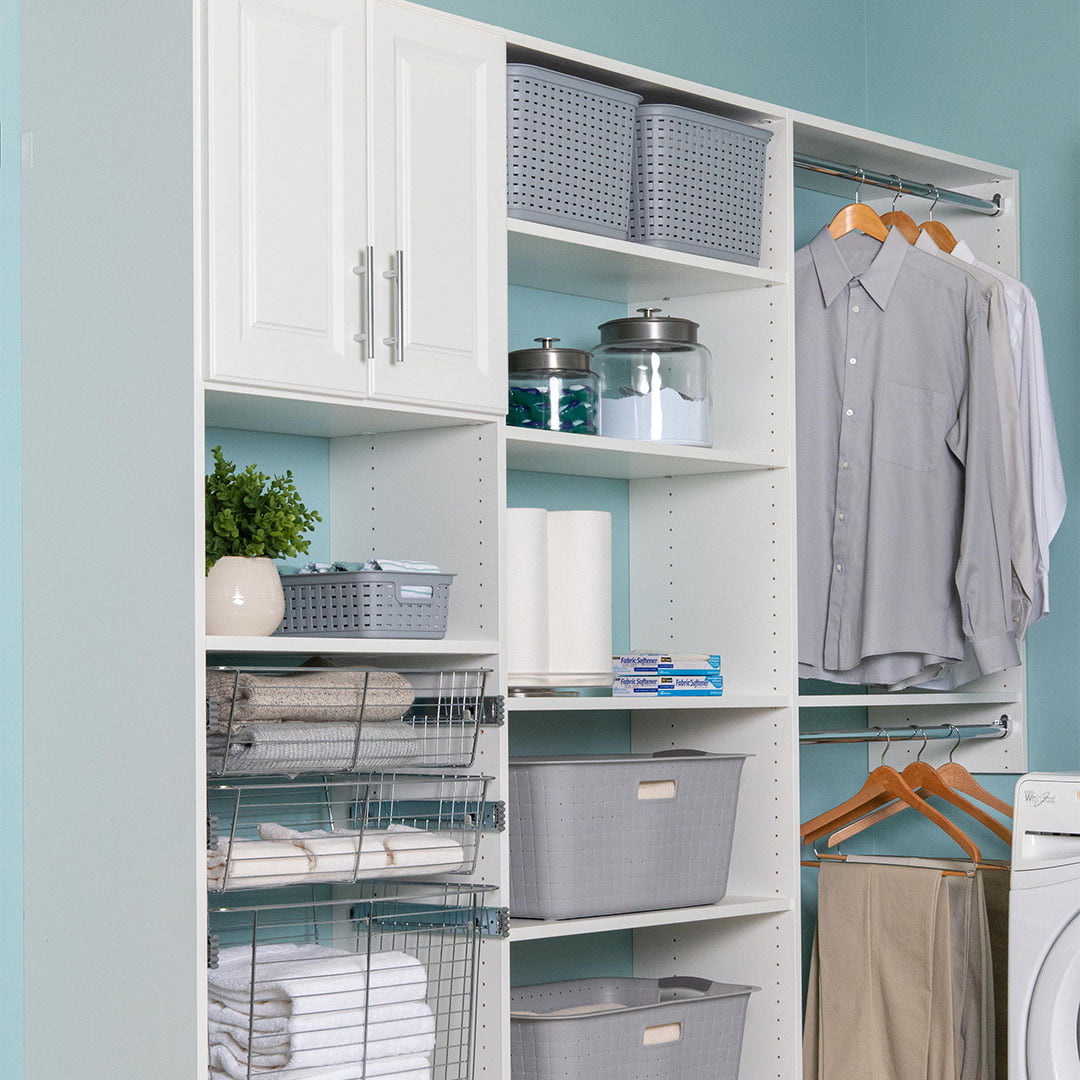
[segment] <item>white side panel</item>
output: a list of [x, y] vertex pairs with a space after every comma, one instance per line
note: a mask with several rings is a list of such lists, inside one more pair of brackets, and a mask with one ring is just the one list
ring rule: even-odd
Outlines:
[[[501, 37], [441, 17], [380, 2], [372, 3], [370, 128], [373, 134], [373, 218], [378, 286], [379, 354], [372, 375], [373, 394], [386, 398], [505, 412], [505, 212], [504, 43]], [[397, 251], [402, 253], [404, 268], [401, 280], [385, 281], [380, 274], [397, 269]], [[402, 340], [385, 346], [384, 336]]]
[[[187, 1080], [206, 1075], [204, 1043], [205, 951], [205, 838], [198, 701], [201, 635], [193, 586], [203, 559], [194, 476], [202, 439], [196, 400], [193, 238], [193, 8], [191, 0], [117, 0], [108, 7], [23, 0], [22, 9], [23, 122], [34, 135], [34, 160], [23, 177], [23, 715], [3, 718], [23, 729], [24, 869], [24, 995], [25, 1069], [4, 1049], [0, 1072], [5, 1078], [115, 1080], [118, 1076]], [[19, 844], [9, 825], [4, 843]]]
[[212, 3], [209, 9], [208, 81], [210, 317], [209, 378], [289, 388], [318, 388], [360, 393], [366, 388], [367, 372], [361, 345], [352, 339], [359, 329], [361, 281], [351, 270], [363, 259], [363, 18], [345, 0], [291, 0], [286, 4], [242, 0], [238, 3]]

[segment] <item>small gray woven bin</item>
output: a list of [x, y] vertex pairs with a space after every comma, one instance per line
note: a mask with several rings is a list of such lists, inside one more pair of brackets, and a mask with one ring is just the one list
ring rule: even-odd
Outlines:
[[[720, 983], [698, 978], [680, 976], [656, 980], [632, 978], [594, 978], [511, 989], [511, 1080], [738, 1080], [748, 996], [759, 987]], [[551, 1015], [577, 1006], [589, 1010], [578, 1015]], [[593, 1007], [610, 1004], [611, 1011]]]
[[630, 239], [650, 245], [756, 265], [759, 261], [766, 158], [771, 131], [676, 105], [640, 105], [636, 111], [634, 160], [629, 231]]
[[679, 750], [650, 755], [512, 758], [509, 773], [510, 912], [514, 917], [556, 919], [715, 903], [726, 893], [741, 772], [745, 757]]
[[435, 639], [445, 637], [448, 617], [449, 590], [455, 575], [396, 571], [350, 571], [344, 572], [281, 575], [281, 581], [285, 599], [284, 619], [274, 634], [373, 638], [414, 638]]
[[634, 110], [641, 96], [533, 65], [509, 64], [507, 68], [507, 211], [509, 216], [622, 239], [627, 237], [634, 130]]

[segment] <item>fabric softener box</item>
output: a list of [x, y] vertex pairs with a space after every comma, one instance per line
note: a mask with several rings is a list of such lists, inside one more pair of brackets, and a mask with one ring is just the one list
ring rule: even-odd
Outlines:
[[665, 654], [649, 652], [636, 652], [612, 657], [612, 671], [615, 676], [672, 674], [719, 674], [721, 657], [717, 654]]
[[665, 673], [656, 675], [641, 675], [617, 676], [613, 678], [613, 696], [629, 696], [648, 695], [661, 697], [668, 696], [721, 696], [723, 689], [723, 676], [718, 673], [673, 674]]

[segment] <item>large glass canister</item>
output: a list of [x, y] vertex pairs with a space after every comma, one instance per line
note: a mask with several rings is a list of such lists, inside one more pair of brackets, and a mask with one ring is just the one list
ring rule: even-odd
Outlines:
[[602, 412], [601, 434], [608, 437], [698, 446], [711, 446], [710, 425], [710, 352], [697, 339], [698, 324], [686, 319], [659, 315], [660, 309], [640, 308], [641, 316], [616, 319], [600, 325], [601, 343], [593, 349], [594, 364], [601, 378]]
[[509, 394], [507, 424], [514, 426], [591, 435], [598, 435], [600, 426], [600, 379], [591, 369], [592, 354], [581, 350], [552, 347], [557, 338], [537, 338], [540, 348], [516, 350], [509, 353]]

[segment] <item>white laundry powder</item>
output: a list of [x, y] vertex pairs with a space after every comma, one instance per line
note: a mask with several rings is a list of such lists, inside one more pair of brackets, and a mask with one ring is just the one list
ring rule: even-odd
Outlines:
[[709, 434], [709, 402], [704, 399], [687, 399], [672, 387], [664, 387], [658, 392], [603, 398], [601, 412], [601, 435], [614, 438], [656, 441], [686, 445], [711, 446]]

